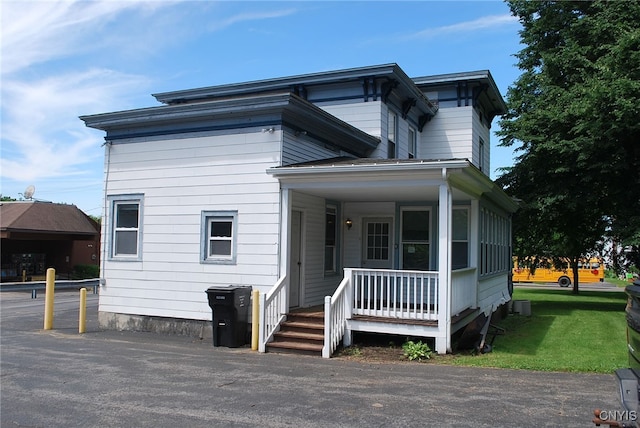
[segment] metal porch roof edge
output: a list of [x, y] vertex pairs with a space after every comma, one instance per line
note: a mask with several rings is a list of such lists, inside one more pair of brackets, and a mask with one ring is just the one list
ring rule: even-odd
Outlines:
[[357, 158], [352, 159], [344, 158], [336, 158], [334, 159], [329, 159], [325, 162], [298, 164], [286, 166], [271, 167], [267, 169], [267, 173], [277, 178], [287, 176], [300, 176], [308, 174], [323, 174], [340, 173], [369, 172], [398, 171], [423, 170], [429, 169], [434, 170], [445, 168], [449, 169], [456, 168], [468, 168], [471, 164], [467, 159], [435, 160], [406, 159], [381, 159], [369, 158], [365, 159]]
[[431, 160], [419, 159], [376, 159], [372, 158], [362, 159], [358, 158], [352, 159], [336, 158], [324, 161], [268, 168], [266, 172], [275, 178], [282, 179], [318, 175], [328, 176], [332, 174], [406, 172], [433, 170], [431, 171], [443, 170], [443, 176], [450, 172], [457, 172], [453, 176], [449, 175], [449, 181], [463, 188], [470, 188], [462, 183], [466, 182], [472, 183], [476, 193], [483, 195], [510, 213], [515, 212], [518, 206], [516, 202], [503, 191], [498, 185], [466, 159]]

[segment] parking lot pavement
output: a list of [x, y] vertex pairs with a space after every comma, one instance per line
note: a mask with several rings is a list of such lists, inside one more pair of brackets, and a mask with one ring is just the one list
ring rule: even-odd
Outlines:
[[78, 335], [78, 297], [75, 292], [56, 294], [54, 330], [43, 331], [44, 297], [32, 300], [28, 293], [0, 293], [1, 369], [0, 421], [2, 427], [282, 427], [393, 427], [397, 426], [506, 427], [550, 426], [577, 427], [595, 426], [591, 423], [593, 409], [620, 410], [614, 375], [553, 373], [457, 367], [424, 363], [366, 364], [337, 358], [331, 359], [284, 354], [260, 354], [245, 348], [213, 347], [211, 338], [197, 339], [146, 333], [99, 331], [97, 323], [97, 296], [88, 295], [87, 333]]

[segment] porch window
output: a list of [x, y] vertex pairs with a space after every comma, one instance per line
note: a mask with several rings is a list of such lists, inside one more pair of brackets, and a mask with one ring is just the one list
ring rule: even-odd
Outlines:
[[417, 135], [416, 130], [410, 127], [409, 129], [408, 136], [408, 158], [411, 159], [416, 157]]
[[389, 110], [388, 115], [387, 131], [388, 149], [387, 158], [392, 159], [397, 158], [396, 151], [397, 124], [397, 115], [393, 112]]
[[510, 219], [489, 209], [483, 207], [480, 211], [480, 275], [489, 275], [507, 272], [510, 270], [511, 238], [511, 226]]
[[233, 211], [202, 211], [202, 241], [201, 262], [206, 263], [229, 264], [235, 264], [236, 254], [236, 246], [237, 212]]
[[337, 208], [334, 206], [326, 206], [325, 223], [325, 256], [324, 267], [325, 273], [337, 273], [337, 235], [338, 231], [337, 226]]
[[430, 248], [430, 212], [426, 210], [410, 209], [402, 210], [401, 223], [401, 239], [402, 261], [402, 269], [409, 270], [429, 270]]
[[141, 259], [141, 217], [142, 195], [123, 195], [121, 196], [113, 196], [107, 197], [111, 205], [111, 220], [109, 225], [111, 232], [111, 242], [109, 254], [111, 260], [132, 260], [136, 261]]
[[469, 217], [467, 208], [454, 208], [452, 211], [452, 269], [461, 269], [469, 266], [469, 232]]

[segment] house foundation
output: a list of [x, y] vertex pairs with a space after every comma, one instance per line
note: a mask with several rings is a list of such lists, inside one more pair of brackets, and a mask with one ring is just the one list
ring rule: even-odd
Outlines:
[[102, 311], [98, 313], [98, 319], [99, 327], [105, 330], [128, 331], [147, 332], [171, 335], [185, 336], [202, 339], [211, 339], [213, 334], [212, 325], [211, 321], [184, 319], [139, 315], [125, 314], [106, 312]]

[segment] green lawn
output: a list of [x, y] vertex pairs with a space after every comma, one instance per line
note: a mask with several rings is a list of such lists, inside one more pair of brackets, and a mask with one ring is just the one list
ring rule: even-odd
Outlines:
[[570, 290], [529, 289], [515, 288], [513, 300], [530, 300], [532, 313], [530, 317], [511, 315], [497, 324], [507, 330], [505, 335], [497, 336], [493, 344], [493, 352], [481, 355], [471, 355], [467, 353], [459, 353], [445, 360], [449, 363], [458, 365], [526, 369], [535, 370], [610, 373], [617, 369], [628, 365], [625, 312], [626, 296], [623, 291], [613, 292], [581, 291], [579, 295], [573, 295]]

